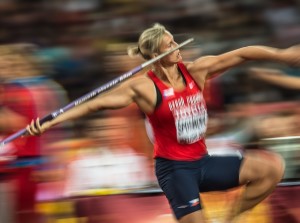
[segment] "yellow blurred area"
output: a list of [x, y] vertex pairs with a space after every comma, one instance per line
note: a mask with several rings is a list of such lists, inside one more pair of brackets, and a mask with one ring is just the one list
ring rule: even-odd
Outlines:
[[[221, 222], [224, 218], [229, 210], [231, 206], [232, 200], [239, 194], [241, 189], [237, 189], [226, 193], [222, 192], [216, 192], [206, 193], [202, 195], [202, 200], [205, 208], [204, 213], [208, 223]], [[76, 211], [74, 205], [76, 205], [76, 201], [68, 200], [67, 201], [47, 202], [42, 202], [36, 206], [36, 211], [41, 214], [47, 215], [49, 218], [48, 222], [58, 223], [59, 222], [67, 223], [72, 222], [80, 223], [81, 222], [88, 222], [88, 218], [92, 216], [80, 217], [73, 217], [76, 215]], [[260, 204], [252, 210], [240, 216], [236, 222], [239, 223], [251, 223], [255, 222], [266, 223], [271, 223], [272, 219], [270, 209], [270, 204], [268, 199]], [[147, 219], [140, 218], [139, 213], [136, 213], [137, 218], [130, 216], [125, 222], [129, 221], [135, 223], [152, 223], [156, 222], [165, 223], [175, 223], [174, 218], [171, 213], [159, 214], [155, 215], [147, 216]], [[137, 198], [131, 197], [128, 202], [136, 203], [141, 198]], [[113, 214], [122, 216], [126, 218], [126, 211], [124, 210], [119, 213]], [[106, 196], [111, 196], [110, 199], [115, 199], [109, 192]], [[122, 199], [126, 199], [125, 195]], [[114, 222], [114, 220], [110, 220], [112, 221], [107, 222]], [[95, 196], [100, 194], [94, 194]], [[141, 199], [147, 199], [146, 197]], [[127, 208], [124, 206], [125, 210]], [[147, 210], [150, 212], [152, 210]], [[105, 196], [103, 193], [102, 196]]]

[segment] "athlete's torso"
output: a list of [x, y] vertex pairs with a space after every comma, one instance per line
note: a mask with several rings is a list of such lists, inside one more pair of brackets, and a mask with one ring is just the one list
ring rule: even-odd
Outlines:
[[152, 127], [154, 136], [154, 157], [160, 157], [175, 160], [196, 160], [207, 154], [207, 152], [204, 138], [207, 125], [207, 114], [206, 105], [203, 96], [202, 91], [194, 81], [184, 65], [185, 64], [179, 63], [178, 64], [179, 69], [185, 81], [185, 88], [181, 91], [176, 91], [162, 82], [152, 71], [148, 71], [148, 75], [154, 83], [161, 94], [161, 102], [151, 114], [146, 114]]

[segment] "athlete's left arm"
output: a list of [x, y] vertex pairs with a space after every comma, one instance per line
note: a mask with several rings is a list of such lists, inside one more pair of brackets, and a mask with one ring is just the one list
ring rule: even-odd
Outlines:
[[194, 77], [201, 76], [201, 79], [207, 79], [216, 74], [217, 73], [222, 73], [227, 70], [231, 68], [239, 65], [247, 61], [255, 60], [264, 61], [270, 61], [282, 63], [293, 66], [300, 66], [300, 44], [292, 47], [284, 49], [281, 49], [264, 46], [250, 46], [244, 47], [215, 56], [207, 56], [201, 57], [188, 65], [188, 70]]

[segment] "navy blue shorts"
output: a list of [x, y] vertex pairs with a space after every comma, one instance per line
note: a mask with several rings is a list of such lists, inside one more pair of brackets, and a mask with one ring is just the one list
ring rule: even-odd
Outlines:
[[201, 201], [199, 195], [200, 192], [217, 191], [221, 191], [236, 187], [239, 185], [239, 172], [241, 163], [243, 159], [242, 156], [218, 156], [208, 155], [196, 161], [175, 161], [162, 158], [156, 158], [155, 167], [156, 175], [160, 186], [167, 198], [175, 216], [178, 219], [188, 214], [201, 209]]

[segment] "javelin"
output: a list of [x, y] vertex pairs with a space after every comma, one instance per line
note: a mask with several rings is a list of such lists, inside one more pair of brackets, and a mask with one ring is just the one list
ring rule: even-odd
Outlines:
[[[40, 120], [41, 125], [42, 124], [48, 121], [52, 120], [61, 114], [82, 103], [90, 99], [111, 88], [116, 85], [132, 76], [140, 71], [144, 68], [156, 62], [167, 55], [186, 45], [194, 40], [195, 39], [191, 38], [181, 43], [176, 47], [166, 52], [161, 54], [154, 58], [145, 62], [129, 71], [116, 78], [88, 93], [84, 95], [63, 107], [47, 115]], [[24, 128], [2, 140], [0, 144], [0, 148], [1, 148], [6, 144], [14, 140], [23, 135], [27, 132], [26, 128]]]

